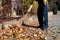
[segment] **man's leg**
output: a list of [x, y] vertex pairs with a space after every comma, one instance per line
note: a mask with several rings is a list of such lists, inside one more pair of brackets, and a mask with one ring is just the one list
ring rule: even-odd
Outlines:
[[38, 16], [39, 28], [43, 29], [43, 7], [39, 7], [38, 10], [37, 16]]
[[48, 12], [47, 3], [44, 8], [44, 19], [43, 28], [46, 29], [48, 28]]

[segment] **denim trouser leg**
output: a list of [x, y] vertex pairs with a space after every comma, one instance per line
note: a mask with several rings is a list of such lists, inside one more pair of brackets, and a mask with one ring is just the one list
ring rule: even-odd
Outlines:
[[43, 27], [44, 28], [48, 28], [48, 10], [47, 3], [44, 8], [44, 13], [43, 17], [44, 15]]

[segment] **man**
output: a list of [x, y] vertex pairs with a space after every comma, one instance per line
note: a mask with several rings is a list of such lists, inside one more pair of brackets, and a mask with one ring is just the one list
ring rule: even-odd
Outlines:
[[38, 9], [38, 13], [37, 13], [39, 25], [38, 28], [42, 28], [40, 29], [44, 30], [43, 25], [43, 20], [44, 8], [44, 4], [43, 0], [35, 0], [37, 1], [39, 5]]
[[[38, 16], [39, 25], [38, 28], [41, 28], [43, 30], [48, 28], [48, 11], [47, 4], [47, 0], [36, 0], [39, 4], [37, 16]], [[43, 19], [44, 16], [44, 21]]]

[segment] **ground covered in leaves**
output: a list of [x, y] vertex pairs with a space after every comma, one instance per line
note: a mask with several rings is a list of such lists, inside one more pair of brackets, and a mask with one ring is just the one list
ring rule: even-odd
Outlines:
[[2, 30], [0, 30], [0, 40], [45, 40], [41, 38], [43, 38], [47, 35], [46, 34], [42, 32], [42, 30], [38, 28], [39, 29], [35, 28], [22, 26], [18, 26], [14, 24], [14, 25], [9, 26], [9, 28]]

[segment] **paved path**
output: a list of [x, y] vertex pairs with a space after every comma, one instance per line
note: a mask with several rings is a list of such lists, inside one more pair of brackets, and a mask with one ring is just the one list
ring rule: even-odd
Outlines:
[[60, 40], [60, 13], [59, 11], [57, 15], [53, 15], [52, 17], [49, 17], [49, 22], [48, 33], [48, 37], [47, 35], [48, 40]]

